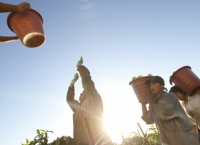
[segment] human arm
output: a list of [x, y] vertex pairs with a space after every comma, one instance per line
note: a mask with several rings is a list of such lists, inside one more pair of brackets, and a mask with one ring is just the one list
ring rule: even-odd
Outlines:
[[146, 104], [145, 103], [141, 103], [142, 107], [142, 112], [143, 114], [141, 118], [147, 123], [145, 124], [153, 124], [154, 122], [153, 117], [150, 111], [148, 110], [147, 109]]
[[0, 2], [0, 12], [23, 12], [29, 10], [30, 10], [30, 4], [26, 2], [21, 3], [17, 5], [8, 4]]
[[74, 85], [76, 81], [77, 81], [79, 77], [77, 73], [73, 76], [75, 77], [73, 78], [68, 89], [67, 96], [66, 95], [66, 100], [69, 105], [73, 111], [74, 112], [75, 112], [77, 107], [79, 104], [79, 102], [78, 101], [74, 99], [75, 93]]
[[11, 37], [7, 36], [0, 36], [0, 42], [9, 42], [18, 40], [20, 39], [16, 36], [9, 36]]
[[103, 105], [101, 96], [100, 95], [97, 91], [95, 87], [95, 85], [91, 78], [90, 72], [89, 71], [86, 67], [82, 65], [83, 61], [81, 56], [81, 59], [78, 61], [77, 66], [82, 82], [82, 85], [86, 94], [85, 103], [89, 104], [88, 108], [91, 108], [89, 109], [93, 111], [91, 112], [95, 112], [95, 114], [99, 115], [97, 116], [102, 116], [103, 109]]
[[[187, 111], [187, 107], [186, 109], [184, 105], [182, 105], [188, 117], [194, 128], [196, 134], [198, 135], [199, 134], [198, 125], [197, 126], [196, 121], [193, 114], [191, 114], [193, 113], [188, 110]], [[183, 103], [182, 102], [182, 104], [183, 104]]]
[[80, 105], [78, 101], [74, 99], [75, 93], [74, 85], [71, 84], [68, 89], [67, 93], [66, 100], [68, 104], [74, 113], [75, 113], [78, 106]]
[[77, 70], [78, 70], [82, 80], [82, 85], [85, 90], [94, 89], [95, 89], [95, 86], [93, 81], [92, 81], [90, 73], [88, 69], [83, 65], [82, 66], [83, 62], [83, 58], [81, 57], [79, 61], [77, 63]]
[[81, 65], [82, 66], [79, 66], [78, 70], [81, 77], [82, 83], [82, 87], [83, 85], [84, 90], [88, 90], [92, 89], [96, 90], [95, 87], [95, 85], [91, 78], [90, 72], [89, 71], [85, 66]]

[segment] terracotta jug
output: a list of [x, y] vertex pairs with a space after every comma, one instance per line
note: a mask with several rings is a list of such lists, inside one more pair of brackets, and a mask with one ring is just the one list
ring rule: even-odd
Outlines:
[[145, 83], [148, 80], [152, 78], [152, 76], [147, 76], [139, 78], [138, 78], [134, 80], [133, 80], [128, 84], [131, 85], [139, 102], [142, 103], [150, 103], [148, 102], [152, 99], [151, 98], [150, 86]]
[[10, 13], [7, 19], [7, 24], [11, 31], [13, 31], [18, 37], [24, 45], [30, 48], [34, 48], [39, 46], [43, 44], [45, 41], [45, 37], [42, 25], [43, 23], [43, 19], [41, 15], [36, 11], [32, 9], [29, 9], [31, 10], [22, 13], [18, 13], [14, 12]]
[[191, 96], [192, 95], [193, 95], [196, 88], [200, 86], [200, 80], [192, 71], [190, 66], [185, 66], [183, 67], [182, 67], [175, 71], [170, 78], [170, 84], [174, 83], [174, 84], [180, 88], [186, 93]]

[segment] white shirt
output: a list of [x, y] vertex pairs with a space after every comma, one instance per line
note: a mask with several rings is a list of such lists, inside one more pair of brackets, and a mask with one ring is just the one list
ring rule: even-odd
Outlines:
[[189, 96], [188, 99], [188, 100], [187, 104], [182, 103], [188, 114], [189, 115], [195, 120], [198, 126], [200, 126], [200, 94], [196, 94], [198, 93], [194, 94], [193, 96]]

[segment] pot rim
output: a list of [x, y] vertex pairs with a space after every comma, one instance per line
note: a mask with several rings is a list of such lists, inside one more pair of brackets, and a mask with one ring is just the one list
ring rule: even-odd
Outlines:
[[169, 81], [172, 86], [172, 79], [175, 74], [182, 69], [187, 68], [191, 69], [191, 67], [189, 66], [184, 66], [178, 69], [170, 76], [170, 80]]
[[[16, 13], [19, 13], [17, 12], [12, 12], [8, 15], [7, 20], [7, 24], [10, 30], [14, 32], [11, 27], [9, 22], [12, 16]], [[42, 25], [43, 23], [43, 19], [40, 13], [33, 9], [28, 10], [31, 11], [35, 12], [38, 16], [39, 14], [39, 16], [41, 19]], [[27, 12], [27, 11], [26, 10], [26, 12]], [[22, 13], [23, 13], [23, 12], [22, 11]]]
[[138, 78], [129, 82], [129, 86], [130, 85], [135, 81], [137, 81], [141, 79], [148, 78], [149, 78], [149, 79], [153, 77], [154, 76], [143, 76], [140, 78]]

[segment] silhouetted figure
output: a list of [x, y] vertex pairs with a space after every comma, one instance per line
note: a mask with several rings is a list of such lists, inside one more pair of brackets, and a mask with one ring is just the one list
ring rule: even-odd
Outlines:
[[89, 119], [86, 121], [88, 121], [91, 131], [95, 134], [91, 135], [95, 138], [94, 142], [97, 143], [100, 139], [100, 142], [103, 142], [107, 145], [112, 144], [111, 140], [110, 139], [106, 133], [104, 129], [102, 118], [103, 118], [103, 105], [101, 97], [97, 91], [95, 87], [95, 85], [91, 78], [89, 70], [84, 66], [82, 65], [83, 61], [81, 56], [81, 59], [77, 62], [77, 67], [82, 80], [83, 91], [80, 95], [79, 100], [80, 102], [74, 99], [75, 93], [74, 87], [74, 83], [78, 80], [78, 73], [76, 73], [68, 89], [67, 96], [67, 101], [69, 105], [74, 113], [73, 117], [74, 131], [74, 139], [79, 141], [82, 142], [89, 144], [89, 142], [87, 134], [87, 129], [85, 125], [85, 119]]

